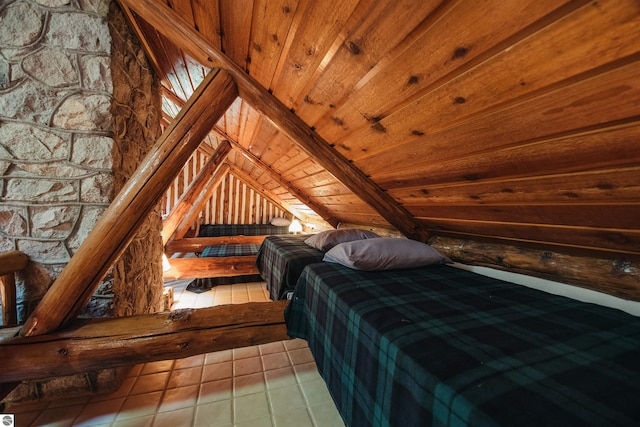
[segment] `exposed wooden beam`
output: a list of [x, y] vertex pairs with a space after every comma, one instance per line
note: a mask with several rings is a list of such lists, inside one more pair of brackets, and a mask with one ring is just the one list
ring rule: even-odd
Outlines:
[[251, 256], [245, 256], [186, 258], [171, 258], [168, 260], [171, 267], [172, 268], [164, 273], [163, 278], [173, 280], [190, 278], [190, 279], [214, 277], [226, 277], [248, 275], [259, 274], [256, 264], [256, 255]]
[[176, 230], [175, 237], [177, 239], [183, 238], [188, 230], [211, 197], [213, 193], [217, 189], [229, 170], [228, 163], [225, 162], [216, 169], [212, 175], [211, 173], [207, 182], [206, 190], [199, 192], [196, 199], [182, 218]]
[[176, 230], [187, 212], [189, 212], [210, 182], [213, 174], [221, 165], [231, 150], [231, 146], [229, 142], [223, 141], [218, 147], [213, 155], [200, 171], [196, 177], [186, 190], [167, 217], [163, 222], [162, 236], [163, 240], [163, 245], [166, 243]]
[[355, 194], [372, 207], [393, 226], [408, 237], [427, 242], [428, 233], [422, 224], [414, 219], [411, 214], [332, 147], [275, 97], [208, 41], [186, 21], [164, 3], [151, 0], [119, 0], [120, 4], [133, 10], [181, 49], [187, 52], [206, 67], [222, 67], [231, 74], [237, 83], [240, 96], [251, 104], [257, 110], [264, 114], [282, 131], [298, 144], [306, 153]]
[[193, 355], [290, 339], [286, 333], [283, 314], [286, 301], [227, 305], [127, 317], [77, 320], [68, 329], [42, 336], [12, 338], [0, 341], [0, 352], [2, 356], [0, 367], [0, 379], [4, 382], [32, 380], [48, 378], [155, 361], [188, 357]]
[[237, 97], [237, 88], [229, 74], [221, 70], [210, 72], [174, 121], [165, 131], [105, 212], [25, 323], [21, 334], [28, 336], [48, 333], [72, 321], [86, 304], [108, 270], [134, 236], [140, 224], [159, 200], [198, 145]]
[[176, 240], [170, 239], [165, 246], [165, 252], [169, 255], [179, 252], [202, 252], [206, 246], [210, 246], [236, 244], [261, 244], [267, 235], [251, 236], [238, 235], [236, 236], [200, 237], [193, 237]]

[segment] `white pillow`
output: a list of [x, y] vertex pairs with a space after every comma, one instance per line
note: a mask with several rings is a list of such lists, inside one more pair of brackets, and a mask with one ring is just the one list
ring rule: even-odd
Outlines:
[[291, 220], [283, 217], [275, 217], [271, 219], [270, 223], [274, 226], [288, 226], [291, 224]]
[[413, 240], [398, 238], [375, 238], [371, 239], [342, 243], [335, 246], [324, 255], [323, 261], [341, 264], [353, 269], [370, 271], [400, 269], [427, 266], [437, 264], [453, 263], [450, 259], [429, 245]]
[[379, 238], [377, 234], [367, 230], [355, 229], [341, 229], [337, 230], [328, 230], [313, 235], [307, 238], [304, 242], [309, 245], [319, 250], [326, 251], [341, 243], [364, 239]]

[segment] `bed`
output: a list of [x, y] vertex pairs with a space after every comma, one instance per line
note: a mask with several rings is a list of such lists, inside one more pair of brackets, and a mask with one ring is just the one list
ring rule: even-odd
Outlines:
[[347, 228], [349, 229], [329, 230], [309, 235], [271, 236], [265, 238], [256, 258], [256, 265], [259, 272], [266, 282], [266, 287], [272, 300], [290, 299], [299, 276], [305, 266], [314, 263], [321, 262], [326, 252], [339, 244], [365, 240], [379, 237], [375, 232], [356, 228]]
[[[203, 242], [194, 251], [199, 259], [215, 259], [216, 263], [227, 265], [210, 277], [197, 277], [187, 286], [187, 290], [198, 293], [206, 291], [217, 285], [260, 281], [264, 280], [255, 268], [247, 269], [240, 266], [254, 266], [256, 256], [262, 241], [267, 236], [273, 234], [279, 235], [284, 234], [289, 234], [288, 226], [277, 226], [269, 224], [204, 224], [199, 227], [197, 237], [193, 240]], [[238, 266], [234, 269], [243, 273], [233, 275], [234, 267]], [[227, 271], [227, 266], [231, 266], [231, 272]], [[217, 271], [213, 267], [210, 271]]]
[[347, 426], [636, 426], [640, 418], [640, 318], [620, 311], [561, 297], [445, 265], [387, 271], [359, 271], [337, 264], [325, 262], [305, 266], [285, 313], [289, 336], [307, 340], [319, 370]]
[[304, 243], [309, 235], [298, 235], [282, 236], [267, 236], [260, 247], [256, 257], [256, 264], [258, 271], [266, 283], [266, 287], [272, 300], [286, 299], [292, 293], [299, 276], [306, 265], [322, 261], [325, 252]]

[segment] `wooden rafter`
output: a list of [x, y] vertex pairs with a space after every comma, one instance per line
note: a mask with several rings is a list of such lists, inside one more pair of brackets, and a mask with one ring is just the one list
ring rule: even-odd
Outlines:
[[220, 67], [228, 71], [236, 81], [240, 95], [256, 109], [267, 116], [270, 120], [331, 174], [365, 202], [371, 206], [384, 218], [406, 236], [423, 241], [427, 241], [428, 233], [421, 223], [416, 220], [411, 214], [332, 147], [263, 87], [208, 41], [181, 17], [164, 3], [150, 0], [118, 0], [124, 8], [131, 8], [177, 46], [188, 53], [206, 67]]

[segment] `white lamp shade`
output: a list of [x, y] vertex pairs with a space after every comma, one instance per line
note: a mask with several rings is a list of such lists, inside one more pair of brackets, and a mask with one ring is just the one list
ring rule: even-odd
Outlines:
[[289, 227], [289, 232], [293, 233], [297, 233], [302, 232], [302, 226], [298, 219], [294, 219], [291, 223]]

